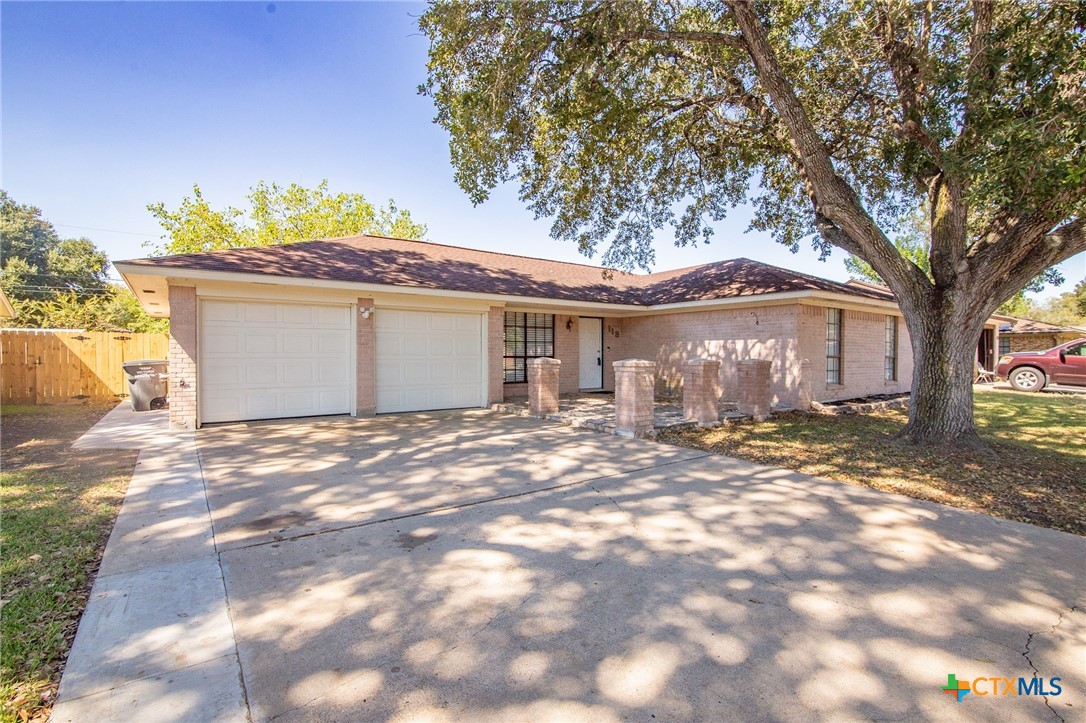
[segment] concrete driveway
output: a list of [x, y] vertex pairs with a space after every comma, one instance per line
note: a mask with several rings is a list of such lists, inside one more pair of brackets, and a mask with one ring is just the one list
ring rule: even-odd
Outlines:
[[[1081, 719], [1085, 708], [1084, 538], [700, 453], [477, 411], [412, 415], [240, 425], [202, 430], [198, 445], [250, 711], [254, 720], [425, 719], [429, 720], [874, 719]], [[969, 695], [960, 704], [940, 690], [952, 673], [959, 679], [1031, 677], [1062, 677], [1059, 697]]]
[[[77, 444], [143, 448], [65, 671], [53, 720], [237, 720], [241, 721], [454, 720], [1082, 720], [1086, 704], [1086, 539], [703, 453], [480, 411], [260, 423], [204, 429], [195, 436], [167, 435], [164, 415], [137, 415], [120, 406]], [[1059, 697], [1003, 695], [1005, 683], [987, 681], [960, 703], [940, 690], [952, 673], [960, 681], [1038, 676], [1061, 679]]]

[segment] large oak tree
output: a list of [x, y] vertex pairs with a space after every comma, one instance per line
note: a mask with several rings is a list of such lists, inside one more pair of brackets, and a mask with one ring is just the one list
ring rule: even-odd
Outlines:
[[[522, 199], [540, 216], [554, 217], [553, 236], [573, 240], [589, 255], [605, 243], [604, 262], [622, 268], [649, 267], [653, 232], [673, 223], [679, 245], [705, 242], [734, 205], [748, 201], [757, 209], [753, 225], [792, 247], [809, 237], [825, 254], [834, 245], [866, 261], [895, 292], [911, 335], [915, 365], [909, 421], [901, 437], [913, 443], [979, 444], [973, 420], [971, 383], [976, 342], [989, 314], [1048, 267], [1086, 249], [1082, 215], [1086, 185], [1086, 6], [1079, 2], [974, 2], [937, 0], [717, 2], [467, 2], [436, 0], [420, 20], [430, 40], [429, 79], [421, 90], [435, 99], [439, 123], [449, 131], [457, 181], [476, 203], [504, 181], [519, 183]], [[928, 225], [930, 276], [898, 251], [885, 232], [925, 200], [931, 210]]]

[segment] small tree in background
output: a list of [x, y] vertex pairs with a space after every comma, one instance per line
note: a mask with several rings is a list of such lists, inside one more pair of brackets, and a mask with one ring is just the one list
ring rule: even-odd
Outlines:
[[94, 330], [124, 329], [136, 332], [159, 332], [168, 330], [168, 320], [152, 318], [145, 313], [132, 293], [124, 286], [110, 282], [107, 275], [109, 263], [108, 256], [87, 238], [62, 239], [37, 207], [18, 203], [0, 189], [0, 252], [4, 265], [0, 271], [0, 286], [11, 301], [16, 314], [10, 325], [28, 328], [78, 328]]
[[248, 211], [232, 207], [216, 210], [205, 199], [199, 186], [193, 187], [193, 197], [185, 197], [176, 211], [170, 211], [161, 201], [147, 207], [167, 232], [166, 243], [156, 251], [160, 254], [180, 254], [241, 247], [264, 246], [335, 237], [368, 234], [414, 239], [422, 238], [427, 227], [414, 221], [409, 211], [398, 208], [391, 199], [384, 207], [373, 206], [361, 193], [330, 193], [325, 179], [314, 190], [295, 184], [285, 187], [260, 181], [247, 197], [250, 207]]

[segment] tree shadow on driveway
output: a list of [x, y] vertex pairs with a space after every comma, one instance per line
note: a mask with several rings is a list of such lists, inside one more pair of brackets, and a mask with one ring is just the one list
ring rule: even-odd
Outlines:
[[[221, 556], [250, 706], [255, 720], [437, 719], [554, 720], [696, 719], [1076, 718], [1083, 705], [1083, 538], [724, 458], [500, 416], [459, 414], [210, 429], [198, 438], [217, 534], [227, 541]], [[1035, 669], [1042, 677], [1061, 676], [1064, 693], [1048, 699], [970, 696], [960, 705], [940, 690], [950, 673], [962, 678], [1031, 676]], [[273, 515], [300, 512], [298, 521]]]

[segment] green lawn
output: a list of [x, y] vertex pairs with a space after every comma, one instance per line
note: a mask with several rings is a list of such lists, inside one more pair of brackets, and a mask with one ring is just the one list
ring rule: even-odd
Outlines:
[[660, 441], [709, 451], [851, 483], [1080, 534], [1086, 534], [1086, 396], [1048, 393], [1027, 394], [978, 386], [975, 398], [975, 416], [982, 436], [996, 455], [919, 449], [896, 444], [889, 439], [906, 421], [905, 411], [889, 411], [867, 415], [824, 416], [799, 413], [779, 415], [766, 422], [744, 422], [706, 430], [685, 430], [660, 434]]
[[0, 618], [0, 721], [44, 719], [48, 714], [60, 676], [109, 533], [123, 497], [135, 463], [136, 452], [69, 450], [69, 444], [113, 406], [88, 405], [82, 406], [3, 407], [0, 411], [0, 449], [4, 461], [0, 478], [0, 547], [0, 578], [2, 582]]

